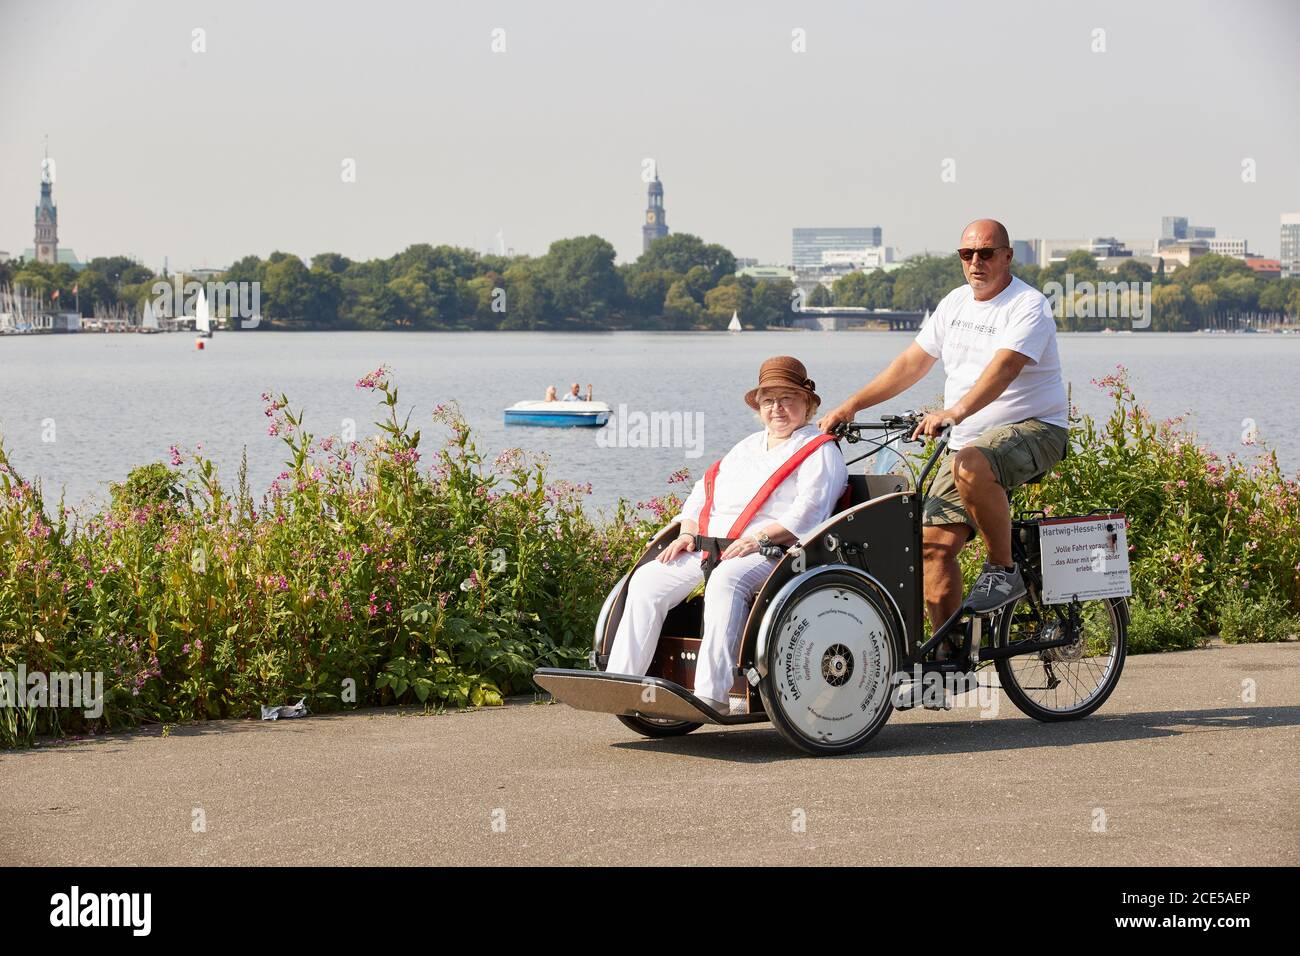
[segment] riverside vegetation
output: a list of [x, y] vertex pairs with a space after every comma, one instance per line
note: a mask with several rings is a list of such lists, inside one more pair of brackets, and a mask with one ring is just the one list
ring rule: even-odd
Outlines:
[[[431, 419], [446, 435], [436, 453], [422, 450], [422, 432], [398, 413], [398, 392], [382, 367], [356, 383], [374, 393], [384, 414], [376, 437], [360, 442], [311, 435], [284, 395], [264, 394], [269, 433], [286, 444], [286, 468], [256, 502], [242, 473], [229, 491], [202, 452], [171, 448], [170, 460], [142, 466], [112, 488], [111, 504], [84, 519], [63, 505], [47, 508], [40, 486], [23, 480], [0, 446], [0, 672], [102, 672], [104, 681], [103, 715], [89, 720], [79, 708], [0, 706], [0, 747], [30, 743], [36, 735], [96, 732], [149, 722], [256, 716], [260, 705], [306, 698], [312, 711], [397, 703], [457, 708], [500, 704], [504, 695], [529, 691], [532, 668], [542, 665], [581, 666], [589, 649], [592, 622], [607, 591], [683, 500], [670, 485], [688, 480], [685, 471], [671, 475], [667, 493], [636, 504], [620, 499], [612, 514], [591, 516], [581, 506], [589, 487], [547, 479], [545, 458], [512, 449], [489, 461], [480, 454], [456, 405], [439, 405]], [[1043, 483], [1018, 491], [1015, 506], [1061, 515], [1112, 506], [1127, 513], [1135, 595], [1129, 645], [1134, 652], [1191, 647], [1215, 632], [1230, 641], [1281, 640], [1294, 633], [1300, 601], [1300, 484], [1281, 473], [1274, 454], [1264, 451], [1251, 463], [1209, 452], [1175, 420], [1155, 424], [1133, 396], [1122, 370], [1096, 383], [1113, 395], [1113, 411], [1104, 423], [1085, 416], [1074, 423], [1071, 453]], [[968, 574], [980, 557], [967, 549]]]
[[[556, 240], [543, 256], [494, 256], [445, 245], [416, 244], [391, 257], [357, 262], [335, 253], [317, 253], [307, 264], [293, 254], [276, 251], [264, 259], [248, 255], [232, 264], [219, 281], [259, 285], [262, 318], [258, 330], [295, 328], [391, 330], [724, 329], [737, 311], [748, 328], [783, 327], [791, 322], [795, 285], [787, 278], [757, 278], [736, 272], [737, 260], [727, 248], [683, 232], [656, 239], [636, 261], [616, 265], [613, 245], [595, 235]], [[1058, 311], [1058, 327], [1074, 332], [1124, 325], [1116, 314], [1137, 315], [1137, 288], [1150, 281], [1150, 330], [1186, 331], [1208, 326], [1227, 327], [1246, 315], [1268, 324], [1293, 323], [1300, 314], [1300, 278], [1261, 279], [1241, 259], [1209, 254], [1167, 275], [1135, 259], [1122, 263], [1114, 274], [1103, 273], [1089, 251], [1080, 250], [1046, 267], [1014, 263], [1013, 272], [1044, 292], [1054, 283], [1068, 286], [1070, 301]], [[140, 310], [162, 276], [124, 256], [94, 258], [80, 273], [66, 263], [0, 262], [0, 284], [15, 284], [43, 298], [58, 293], [60, 303], [79, 302], [84, 316], [98, 308]], [[851, 272], [837, 279], [832, 288], [814, 287], [805, 304], [929, 311], [949, 292], [966, 281], [956, 253], [912, 257], [895, 269]], [[1124, 304], [1112, 302], [1102, 283], [1124, 283]], [[241, 322], [228, 322], [231, 331], [241, 330]]]

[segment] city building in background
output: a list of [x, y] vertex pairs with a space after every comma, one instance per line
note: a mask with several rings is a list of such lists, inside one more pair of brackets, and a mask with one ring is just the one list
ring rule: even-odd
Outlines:
[[60, 249], [58, 237], [58, 208], [52, 197], [53, 175], [53, 164], [47, 153], [41, 165], [40, 199], [35, 211], [34, 245], [24, 250], [22, 258], [47, 264], [64, 263], [79, 271], [85, 264], [78, 262], [74, 249]]
[[1043, 239], [1038, 241], [1038, 264], [1044, 268], [1055, 262], [1064, 261], [1072, 251], [1091, 251], [1093, 243], [1091, 239]]
[[1181, 217], [1167, 216], [1162, 218], [1161, 233], [1160, 239], [1173, 240], [1180, 240], [1188, 238], [1188, 217]]
[[1118, 237], [1117, 241], [1121, 242], [1132, 256], [1155, 256], [1158, 252], [1160, 239], [1156, 237]]
[[1205, 255], [1210, 254], [1208, 239], [1187, 239], [1168, 242], [1163, 241], [1158, 254], [1164, 262], [1166, 272], [1170, 272], [1179, 267], [1185, 267]]
[[52, 166], [47, 151], [41, 167], [40, 200], [35, 213], [35, 230], [34, 247], [36, 261], [48, 264], [55, 264], [58, 260], [57, 207], [52, 198], [52, 187], [53, 183]]
[[1150, 269], [1153, 275], [1159, 272], [1163, 265], [1163, 261], [1160, 257], [1152, 255], [1138, 255], [1130, 253], [1122, 256], [1100, 258], [1096, 261], [1098, 269], [1103, 272], [1114, 273], [1126, 263], [1137, 263], [1145, 266]]
[[1212, 239], [1216, 237], [1216, 228], [1211, 226], [1200, 226], [1190, 223], [1188, 217], [1167, 216], [1162, 218], [1161, 235], [1156, 246], [1161, 249], [1167, 245], [1187, 240]]
[[1248, 255], [1247, 240], [1243, 239], [1223, 237], [1225, 238], [1210, 238], [1206, 240], [1210, 253], [1244, 259]]
[[848, 266], [854, 270], [876, 269], [894, 261], [894, 251], [891, 247], [875, 246], [855, 250], [843, 249], [835, 249], [827, 250], [822, 253], [821, 265], [836, 267]]
[[1036, 239], [1027, 240], [1013, 240], [1012, 245], [1014, 262], [1027, 265], [1038, 265], [1040, 240]]
[[1132, 251], [1121, 241], [1113, 237], [1101, 237], [1092, 239], [1089, 251], [1096, 258], [1119, 258], [1132, 256]]
[[203, 282], [215, 280], [228, 271], [228, 267], [218, 268], [203, 266], [188, 270], [185, 274], [188, 278]]
[[643, 239], [643, 253], [649, 250], [651, 244], [657, 239], [667, 236], [669, 232], [667, 225], [663, 200], [663, 188], [656, 171], [655, 178], [648, 184], [647, 199], [647, 205], [644, 222], [642, 227]]
[[1269, 259], [1257, 256], [1251, 256], [1243, 260], [1246, 266], [1250, 268], [1257, 278], [1264, 280], [1282, 278], [1282, 265], [1279, 259]]
[[759, 265], [755, 264], [742, 267], [737, 270], [736, 275], [749, 277], [759, 281], [775, 281], [786, 280], [793, 281], [796, 277], [794, 270], [778, 265]]
[[836, 228], [831, 227], [809, 228], [794, 228], [792, 234], [792, 255], [791, 264], [794, 270], [820, 268], [823, 264], [823, 253], [831, 251], [853, 251], [882, 245], [882, 228], [877, 226]]
[[1282, 213], [1281, 218], [1280, 253], [1279, 257], [1283, 277], [1300, 277], [1300, 212], [1293, 213]]

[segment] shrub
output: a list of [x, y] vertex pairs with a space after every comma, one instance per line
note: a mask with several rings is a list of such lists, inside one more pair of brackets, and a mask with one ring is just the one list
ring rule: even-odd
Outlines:
[[608, 590], [679, 499], [672, 496], [635, 506], [620, 500], [608, 520], [596, 523], [580, 506], [590, 487], [546, 479], [546, 458], [512, 450], [485, 462], [455, 405], [438, 406], [432, 417], [448, 436], [426, 463], [420, 433], [397, 415], [398, 394], [381, 367], [356, 384], [376, 394], [385, 413], [378, 438], [360, 442], [310, 435], [284, 396], [264, 395], [269, 434], [285, 442], [288, 462], [259, 504], [249, 494], [242, 470], [236, 489], [225, 490], [210, 459], [172, 448], [171, 467], [157, 463], [133, 471], [104, 511], [73, 523], [61, 505], [49, 518], [38, 486], [24, 481], [0, 451], [0, 671], [104, 673], [103, 717], [87, 722], [79, 709], [0, 708], [0, 746], [30, 739], [32, 734], [106, 729], [138, 723], [258, 715], [260, 705], [306, 698], [313, 710], [401, 702], [460, 707], [500, 703], [503, 695], [529, 690], [536, 665], [576, 666], [587, 659], [593, 620]]
[[1144, 653], [1168, 650], [1188, 649], [1199, 645], [1205, 636], [1194, 612], [1188, 608], [1176, 608], [1164, 603], [1149, 604], [1140, 601], [1130, 603], [1131, 618], [1128, 633], [1128, 652], [1133, 653]]
[[1219, 636], [1227, 643], [1272, 642], [1285, 641], [1300, 632], [1300, 620], [1291, 614], [1276, 594], [1268, 593], [1253, 597], [1242, 591], [1235, 591], [1228, 596], [1220, 606]]
[[1249, 580], [1257, 596], [1270, 595], [1291, 612], [1300, 611], [1300, 483], [1282, 474], [1275, 453], [1265, 449], [1249, 464], [1232, 453], [1223, 459], [1182, 428], [1181, 418], [1155, 423], [1130, 389], [1124, 367], [1094, 383], [1111, 394], [1114, 406], [1108, 419], [1099, 425], [1089, 415], [1077, 419], [1071, 434], [1071, 453], [1039, 484], [1018, 490], [1016, 508], [1041, 509], [1049, 515], [1082, 514], [1096, 508], [1113, 508], [1125, 513], [1135, 602], [1190, 610], [1202, 633], [1213, 633], [1220, 627], [1220, 594]]

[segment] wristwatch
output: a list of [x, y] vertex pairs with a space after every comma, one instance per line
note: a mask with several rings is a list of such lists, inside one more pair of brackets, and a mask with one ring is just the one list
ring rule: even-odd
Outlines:
[[758, 552], [765, 557], [770, 558], [779, 558], [783, 556], [787, 549], [783, 546], [775, 543], [764, 533], [760, 533], [757, 538], [758, 542]]

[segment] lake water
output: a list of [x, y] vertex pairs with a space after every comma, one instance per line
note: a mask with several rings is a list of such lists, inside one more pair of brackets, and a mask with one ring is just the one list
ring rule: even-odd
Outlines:
[[[760, 427], [741, 396], [756, 383], [758, 365], [769, 355], [793, 354], [806, 363], [827, 409], [868, 380], [912, 339], [907, 333], [781, 331], [757, 333], [219, 333], [199, 352], [186, 334], [25, 336], [0, 339], [0, 435], [15, 467], [28, 478], [41, 478], [51, 505], [63, 488], [71, 505], [106, 500], [108, 481], [121, 481], [132, 466], [168, 458], [168, 445], [202, 445], [233, 485], [243, 447], [247, 445], [252, 489], [258, 497], [281, 469], [284, 445], [267, 435], [261, 392], [287, 393], [294, 409], [305, 407], [307, 428], [318, 435], [340, 432], [344, 419], [355, 419], [358, 438], [373, 433], [379, 406], [354, 381], [383, 362], [391, 365], [403, 408], [413, 408], [412, 425], [425, 429], [425, 460], [440, 429], [430, 426], [429, 411], [441, 401], [458, 400], [482, 451], [493, 454], [512, 446], [550, 453], [552, 477], [593, 484], [592, 504], [604, 508], [621, 495], [637, 501], [668, 490], [667, 475], [686, 466], [696, 478], [737, 440]], [[1108, 413], [1109, 399], [1089, 381], [1127, 365], [1136, 392], [1158, 419], [1190, 412], [1189, 423], [1218, 452], [1254, 453], [1240, 444], [1244, 420], [1252, 419], [1289, 473], [1300, 469], [1300, 431], [1296, 427], [1300, 335], [1061, 334], [1058, 348], [1075, 405], [1099, 417]], [[701, 427], [688, 448], [607, 447], [597, 430], [505, 427], [501, 411], [519, 399], [541, 399], [549, 383], [563, 392], [573, 380], [594, 384], [595, 398], [632, 412], [680, 413]], [[938, 365], [926, 379], [880, 411], [900, 411], [941, 398], [943, 376]]]

